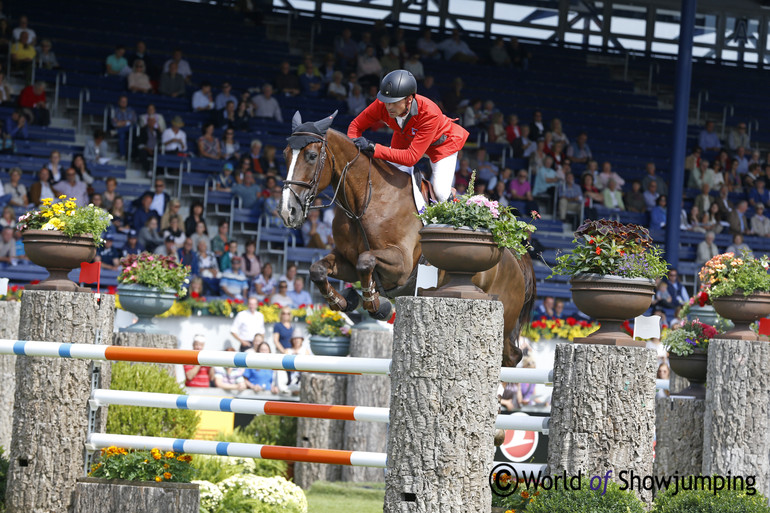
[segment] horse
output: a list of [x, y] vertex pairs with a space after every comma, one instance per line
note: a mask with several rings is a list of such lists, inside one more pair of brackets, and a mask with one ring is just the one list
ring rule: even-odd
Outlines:
[[[423, 225], [416, 215], [417, 211], [412, 193], [412, 176], [387, 162], [361, 153], [347, 136], [330, 128], [337, 111], [330, 116], [315, 122], [303, 122], [300, 113], [296, 112], [292, 120], [292, 133], [284, 150], [288, 171], [282, 190], [280, 216], [287, 228], [300, 229], [311, 209], [320, 207], [313, 204], [319, 193], [331, 186], [334, 192], [332, 201], [337, 207], [332, 227], [334, 248], [328, 255], [311, 265], [310, 278], [333, 311], [353, 312], [363, 299], [363, 307], [373, 318], [383, 320], [390, 318], [392, 306], [389, 300], [380, 299], [414, 294], [417, 268], [421, 255], [419, 231]], [[506, 249], [501, 260], [493, 269], [474, 275], [473, 282], [488, 294], [496, 294], [504, 306], [504, 333], [508, 343], [504, 341], [503, 366], [515, 366], [522, 358], [517, 341], [521, 328], [528, 323], [536, 292], [534, 268], [528, 254], [518, 258]], [[353, 287], [338, 292], [329, 282], [328, 277], [349, 282], [361, 281], [361, 297]], [[446, 282], [445, 274], [439, 273], [439, 286]]]

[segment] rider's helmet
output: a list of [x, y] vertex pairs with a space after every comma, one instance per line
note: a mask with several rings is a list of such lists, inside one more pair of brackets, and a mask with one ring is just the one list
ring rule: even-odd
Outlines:
[[406, 70], [399, 69], [390, 72], [382, 79], [381, 86], [376, 98], [385, 103], [394, 103], [401, 100], [410, 95], [415, 95], [417, 88], [417, 83], [415, 78], [412, 73]]

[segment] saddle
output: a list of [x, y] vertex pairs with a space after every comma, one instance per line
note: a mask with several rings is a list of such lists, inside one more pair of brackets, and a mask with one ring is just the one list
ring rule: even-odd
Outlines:
[[432, 185], [429, 181], [424, 178], [421, 171], [415, 167], [412, 176], [415, 183], [419, 185], [419, 190], [424, 200], [426, 205], [438, 202], [435, 192]]

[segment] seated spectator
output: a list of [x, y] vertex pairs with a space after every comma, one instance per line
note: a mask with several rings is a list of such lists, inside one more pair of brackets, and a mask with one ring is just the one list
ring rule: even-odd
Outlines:
[[14, 41], [20, 41], [22, 38], [22, 34], [27, 34], [27, 37], [30, 44], [35, 44], [37, 41], [36, 32], [28, 26], [28, 19], [26, 15], [19, 16], [19, 26], [14, 29], [12, 33]]
[[603, 204], [604, 198], [603, 194], [594, 185], [594, 175], [587, 171], [581, 175], [581, 187], [585, 201], [584, 205], [589, 208], [594, 204]]
[[11, 87], [5, 79], [5, 73], [0, 69], [0, 104], [4, 105], [9, 106], [13, 105], [12, 98], [12, 94]]
[[31, 120], [33, 124], [41, 126], [48, 126], [50, 123], [50, 114], [47, 102], [45, 89], [46, 85], [45, 82], [39, 81], [32, 85], [26, 86], [21, 92], [18, 100], [19, 106], [23, 109], [26, 116]]
[[660, 195], [656, 200], [656, 206], [652, 209], [650, 213], [651, 217], [651, 222], [650, 227], [656, 229], [665, 228], [666, 224], [667, 210], [667, 195]]
[[715, 233], [711, 231], [707, 231], [704, 236], [704, 240], [698, 244], [696, 252], [696, 258], [695, 262], [698, 264], [703, 264], [720, 253], [719, 249], [715, 243]]
[[88, 169], [85, 159], [83, 155], [78, 153], [73, 155], [72, 161], [70, 165], [76, 172], [78, 180], [83, 182], [87, 185], [90, 186], [94, 183], [94, 179], [89, 170]]
[[529, 125], [522, 125], [520, 128], [520, 137], [516, 138], [513, 143], [513, 153], [515, 158], [530, 158], [537, 148], [537, 143], [529, 138], [530, 130]]
[[622, 193], [618, 188], [616, 181], [611, 178], [608, 183], [607, 187], [604, 188], [603, 193], [603, 203], [606, 209], [625, 211], [625, 206], [623, 200]]
[[483, 148], [479, 148], [476, 153], [476, 165], [474, 166], [476, 170], [477, 184], [481, 182], [487, 184], [491, 187], [493, 187], [499, 173], [499, 167], [488, 160], [487, 150]]
[[242, 256], [243, 264], [243, 271], [250, 283], [257, 279], [261, 272], [262, 263], [259, 257], [256, 253], [256, 242], [253, 238], [246, 242], [245, 251]]
[[546, 156], [543, 165], [538, 171], [534, 182], [532, 194], [536, 197], [541, 195], [550, 194], [559, 182], [559, 179], [556, 172], [553, 168], [553, 158], [550, 156]]
[[740, 147], [747, 148], [751, 146], [750, 138], [747, 132], [747, 126], [745, 122], [740, 122], [735, 129], [731, 130], [728, 140], [728, 148], [733, 151], [737, 151]]
[[215, 106], [210, 82], [202, 82], [199, 90], [194, 93], [192, 97], [192, 107], [193, 111], [198, 112], [209, 111], [214, 110]]
[[731, 245], [727, 247], [726, 252], [735, 254], [737, 256], [742, 257], [745, 251], [747, 257], [753, 257], [753, 253], [750, 247], [744, 242], [743, 235], [735, 233], [733, 236]]
[[565, 221], [568, 212], [579, 216], [581, 209], [584, 200], [581, 187], [575, 183], [573, 173], [569, 172], [565, 174], [565, 181], [559, 184], [558, 189], [558, 193], [559, 201], [558, 205], [559, 213], [559, 219]]
[[299, 307], [303, 305], [309, 305], [313, 304], [311, 294], [306, 290], [304, 290], [304, 279], [300, 277], [294, 278], [293, 289], [286, 294], [291, 300], [294, 307]]
[[611, 179], [615, 181], [619, 189], [626, 183], [617, 173], [612, 171], [612, 167], [611, 162], [605, 161], [602, 166], [602, 171], [597, 175], [596, 180], [596, 185], [598, 189], [602, 190], [607, 187]]
[[[197, 231], [197, 226], [199, 222], [204, 222], [204, 229], [206, 226], [203, 216], [203, 204], [199, 201], [195, 200], [190, 207], [190, 214], [185, 220], [184, 227], [185, 225], [185, 232], [188, 237], [193, 235], [193, 233]], [[207, 234], [207, 230], [205, 228], [203, 232]], [[197, 242], [195, 246], [197, 248]]]
[[108, 159], [108, 146], [105, 140], [106, 135], [104, 131], [100, 129], [96, 129], [92, 138], [86, 141], [83, 154], [87, 163], [96, 164], [105, 163]]
[[119, 261], [122, 255], [118, 249], [114, 247], [114, 236], [110, 233], [108, 233], [103, 236], [104, 241], [105, 241], [103, 246], [97, 249], [95, 260], [101, 262], [101, 269], [116, 270], [119, 266]]
[[124, 257], [128, 255], [137, 255], [144, 251], [145, 249], [138, 241], [137, 231], [131, 229], [127, 234], [127, 240], [122, 250], [122, 254]]
[[49, 198], [54, 199], [56, 197], [51, 185], [50, 170], [46, 167], [42, 167], [40, 171], [38, 171], [38, 180], [32, 184], [29, 190], [29, 203], [35, 207], [40, 206], [43, 199]]
[[238, 103], [238, 98], [232, 94], [232, 85], [228, 82], [224, 82], [222, 85], [221, 92], [216, 96], [215, 101], [215, 109], [220, 110], [225, 108], [228, 102], [232, 101], [236, 106]]
[[119, 146], [119, 151], [121, 158], [125, 158], [127, 154], [127, 142], [129, 130], [137, 124], [137, 117], [134, 109], [128, 106], [128, 97], [125, 95], [121, 95], [118, 100], [117, 108], [112, 108], [111, 121], [112, 127], [117, 131]]
[[764, 214], [765, 206], [760, 203], [755, 206], [755, 213], [751, 220], [751, 230], [755, 235], [763, 237], [770, 237], [770, 220]]
[[133, 62], [132, 70], [127, 79], [127, 84], [129, 91], [136, 93], [143, 93], [147, 94], [152, 92], [152, 87], [149, 76], [146, 72], [146, 67], [143, 60], [138, 59]]
[[505, 144], [508, 142], [505, 128], [503, 124], [503, 114], [500, 112], [496, 112], [492, 114], [490, 122], [487, 129], [489, 142], [501, 144]]
[[[233, 393], [241, 392], [247, 388], [246, 383], [243, 376], [245, 369], [241, 368], [219, 367], [214, 367], [214, 383], [216, 387], [222, 390]], [[238, 343], [234, 341], [230, 341], [224, 351], [230, 351], [235, 352]], [[251, 340], [248, 346], [251, 347]]]
[[554, 319], [554, 306], [555, 298], [551, 296], [545, 296], [541, 304], [536, 308], [535, 313], [535, 317], [539, 319], [544, 318], [548, 320]]
[[266, 298], [271, 296], [276, 289], [277, 285], [277, 281], [273, 274], [272, 263], [266, 262], [262, 267], [260, 276], [254, 281], [255, 290], [258, 295]]
[[[175, 245], [178, 247], [182, 246], [187, 237], [181, 227], [181, 222], [178, 216], [173, 215], [168, 218], [168, 226], [162, 229], [162, 235], [165, 239], [169, 236], [173, 237]], [[170, 212], [171, 208], [164, 216]], [[178, 202], [178, 200], [171, 200]], [[163, 222], [162, 220], [161, 225], [162, 227]]]
[[308, 212], [307, 218], [302, 227], [303, 240], [305, 241], [305, 246], [310, 248], [329, 249], [333, 246], [333, 242], [332, 227], [321, 219], [319, 210], [313, 209]]
[[753, 188], [749, 192], [748, 196], [750, 205], [755, 208], [759, 205], [763, 205], [767, 206], [770, 205], [770, 192], [766, 188], [765, 180], [760, 178], [756, 180]]
[[363, 95], [361, 86], [356, 83], [352, 88], [347, 100], [348, 114], [356, 116], [365, 109], [367, 105], [365, 96]]
[[[150, 172], [154, 163], [156, 150], [162, 146], [162, 139], [165, 123], [161, 115], [158, 116], [145, 114], [141, 116], [148, 116], [145, 123], [142, 122], [142, 117], [140, 117], [140, 129], [138, 137], [135, 143], [138, 153], [136, 158], [142, 165], [145, 171]], [[154, 115], [155, 106], [152, 104], [148, 106], [148, 114], [151, 110]], [[159, 124], [162, 120], [164, 125]]]
[[242, 100], [238, 105], [235, 115], [235, 118], [229, 127], [239, 131], [247, 131], [249, 128], [249, 121], [252, 117], [252, 109], [253, 105], [247, 100], [246, 101]]
[[207, 280], [218, 280], [221, 276], [216, 256], [208, 250], [208, 241], [204, 238], [199, 238], [195, 247], [197, 248], [198, 264], [198, 269], [201, 277], [204, 278], [204, 282]]
[[265, 175], [281, 176], [283, 173], [283, 166], [277, 159], [277, 148], [273, 145], [269, 144], [264, 146], [264, 151], [260, 159], [260, 166]]
[[181, 117], [175, 116], [171, 122], [171, 127], [165, 130], [162, 135], [162, 141], [164, 152], [169, 153], [185, 153], [188, 151], [186, 134], [182, 129], [184, 123]]
[[736, 170], [738, 175], [744, 175], [748, 173], [749, 167], [749, 159], [746, 153], [745, 146], [739, 146], [734, 157], [734, 161], [737, 161], [737, 165]]
[[477, 98], [470, 100], [465, 108], [462, 118], [462, 123], [463, 127], [468, 128], [479, 125], [481, 121], [482, 113], [482, 100]]
[[712, 231], [717, 234], [722, 232], [726, 224], [723, 220], [719, 211], [719, 206], [715, 203], [711, 203], [711, 204], [707, 211], [702, 215], [702, 226], [708, 231]]
[[253, 173], [247, 172], [244, 177], [243, 184], [234, 184], [231, 189], [233, 194], [237, 196], [240, 200], [242, 208], [253, 209], [258, 206], [260, 194], [262, 190], [260, 186], [256, 184]]
[[663, 280], [657, 280], [655, 291], [651, 305], [653, 309], [673, 309], [677, 306], [674, 302], [671, 294], [668, 289], [668, 283]]
[[8, 202], [11, 205], [17, 207], [27, 207], [29, 203], [26, 186], [20, 182], [22, 172], [20, 168], [15, 167], [10, 170], [9, 183], [6, 183], [3, 188], [5, 195], [10, 195], [11, 197]]
[[178, 64], [172, 62], [166, 71], [161, 75], [160, 84], [158, 90], [160, 94], [174, 98], [184, 96], [186, 92], [186, 84], [184, 76], [178, 72]]
[[[231, 192], [233, 186], [237, 185], [234, 178], [233, 171], [233, 167], [232, 163], [228, 162], [224, 164], [222, 171], [218, 176], [215, 185], [217, 191], [224, 192]], [[252, 174], [250, 171], [245, 174]]]
[[154, 217], [160, 218], [161, 214], [151, 208], [153, 200], [153, 193], [149, 192], [146, 192], [140, 197], [139, 206], [133, 215], [133, 221], [132, 228], [138, 231], [145, 227], [149, 218]]
[[107, 57], [105, 63], [105, 71], [107, 75], [124, 76], [130, 74], [131, 70], [125, 57], [125, 47], [119, 44], [115, 49], [114, 53]]
[[163, 71], [168, 72], [174, 64], [177, 66], [178, 72], [188, 84], [191, 81], [192, 71], [190, 66], [187, 60], [183, 59], [183, 55], [181, 49], [175, 49], [172, 55], [172, 58], [168, 60], [164, 63]]
[[563, 142], [559, 141], [554, 141], [551, 145], [549, 150], [546, 150], [547, 154], [554, 158], [554, 168], [559, 174], [560, 179], [563, 179], [563, 168], [568, 162], [564, 155], [563, 146]]
[[116, 229], [116, 230], [125, 232], [132, 231], [137, 232], [132, 229], [128, 222], [128, 216], [124, 208], [124, 200], [122, 196], [116, 195], [113, 200], [109, 213], [113, 216], [112, 222]]
[[317, 69], [312, 62], [312, 59], [308, 60], [306, 57], [304, 69], [301, 66], [298, 70], [301, 94], [306, 97], [311, 98], [320, 98], [323, 86], [323, 82]]
[[230, 298], [239, 300], [243, 300], [248, 294], [249, 285], [248, 280], [242, 269], [242, 261], [241, 257], [237, 256], [231, 259], [231, 267], [223, 271], [220, 280], [220, 287], [222, 294]]
[[[259, 369], [249, 368], [244, 371], [243, 376], [247, 390], [251, 390], [255, 393], [267, 393], [278, 394], [279, 390], [275, 382], [274, 377], [275, 371], [268, 369]], [[256, 353], [266, 354], [271, 353], [270, 347], [266, 342], [262, 341], [254, 344]]]
[[145, 42], [140, 40], [136, 44], [134, 52], [128, 57], [128, 62], [132, 69], [136, 61], [141, 60], [144, 62], [147, 74], [151, 77], [158, 77], [160, 71], [156, 64], [155, 60], [151, 56], [148, 50]]
[[279, 94], [286, 96], [297, 96], [300, 92], [300, 82], [296, 73], [291, 73], [290, 64], [288, 61], [282, 61], [280, 65], [279, 72], [272, 82]]
[[721, 143], [718, 136], [714, 130], [714, 121], [706, 121], [704, 129], [699, 133], [698, 145], [706, 151], [709, 152], [718, 152], [721, 148]]
[[565, 148], [569, 148], [570, 144], [568, 136], [563, 132], [562, 124], [559, 118], [555, 118], [551, 120], [550, 127], [553, 142], [562, 142]]
[[642, 181], [642, 187], [645, 191], [649, 190], [649, 183], [652, 181], [656, 182], [656, 192], [660, 194], [668, 195], [668, 186], [665, 180], [656, 174], [656, 165], [652, 162], [648, 162], [646, 166], [646, 174]]
[[201, 298], [205, 298], [204, 284], [203, 279], [199, 276], [193, 276], [190, 281], [189, 293], [189, 297], [194, 299]]
[[648, 211], [652, 211], [654, 209], [658, 199], [662, 195], [657, 192], [658, 185], [657, 181], [652, 180], [648, 182], [647, 189], [644, 193], [644, 198], [646, 206]]
[[97, 193], [92, 193], [90, 196], [90, 202], [96, 207], [104, 209], [104, 207], [103, 198], [101, 194]]
[[288, 290], [288, 286], [286, 281], [281, 280], [277, 287], [277, 291], [273, 293], [270, 297], [270, 303], [279, 305], [284, 306], [294, 306], [292, 300], [287, 294]]
[[16, 242], [14, 239], [14, 229], [9, 227], [5, 227], [1, 229], [0, 238], [0, 264], [14, 265], [16, 261]]
[[489, 52], [489, 57], [493, 64], [499, 67], [507, 67], [511, 66], [511, 62], [503, 37], [498, 37], [495, 41]]
[[[708, 227], [704, 223], [702, 214], [698, 206], [694, 205], [691, 208], [689, 213], [686, 217], [686, 227], [680, 227], [689, 231], [704, 233], [707, 231]], [[682, 211], [684, 212], [684, 208]]]
[[236, 115], [235, 102], [229, 101], [224, 108], [216, 114], [216, 125], [225, 130], [235, 130], [238, 120]]
[[164, 244], [159, 244], [152, 253], [167, 257], [177, 257], [177, 247], [175, 243], [175, 239], [172, 235], [168, 235], [162, 238]]
[[207, 227], [205, 221], [201, 220], [197, 222], [195, 231], [186, 237], [192, 240], [194, 249], [198, 247], [198, 243], [201, 239], [206, 242], [206, 247], [210, 246], [210, 241], [207, 232]]
[[[264, 84], [262, 88], [261, 94], [254, 96], [253, 101], [256, 110], [254, 116], [260, 118], [269, 118], [274, 119], [279, 122], [283, 122], [282, 112], [279, 103], [273, 96], [273, 87], [269, 84]], [[315, 93], [319, 90], [309, 85], [307, 87]], [[303, 92], [305, 88], [303, 84]]]
[[29, 84], [32, 79], [32, 72], [37, 53], [33, 44], [29, 39], [29, 34], [26, 32], [22, 32], [20, 38], [17, 42], [13, 43], [10, 49], [11, 63], [12, 70], [20, 70], [24, 72], [25, 78], [25, 83]]
[[216, 256], [219, 261], [225, 253], [227, 244], [229, 229], [229, 220], [221, 220], [218, 226], [218, 233], [211, 240], [211, 250]]
[[265, 199], [263, 204], [262, 213], [268, 217], [267, 222], [268, 226], [273, 227], [280, 227], [284, 226], [280, 214], [281, 197], [282, 191], [281, 187], [276, 185], [272, 189], [272, 193], [270, 197]]
[[460, 32], [458, 29], [454, 29], [451, 37], [438, 44], [438, 49], [443, 52], [445, 60], [454, 62], [475, 64], [478, 59], [477, 55], [470, 48], [460, 37]]
[[89, 201], [86, 184], [78, 180], [76, 171], [70, 167], [65, 173], [65, 179], [55, 184], [53, 188], [57, 195], [65, 195], [69, 198], [76, 198], [75, 203], [80, 207], [88, 205]]
[[219, 262], [220, 268], [223, 272], [227, 269], [232, 267], [231, 262], [233, 258], [239, 257], [238, 244], [237, 240], [232, 239], [225, 245], [225, 250], [220, 258]]
[[698, 207], [702, 212], [707, 212], [710, 208], [711, 204], [715, 203], [716, 199], [710, 195], [711, 187], [707, 184], [704, 183], [700, 188], [701, 192], [695, 199], [694, 205]]
[[0, 218], [0, 227], [4, 228], [6, 227], [15, 228], [17, 223], [14, 209], [10, 206], [3, 207], [2, 215]]
[[[185, 387], [198, 387], [203, 388], [210, 387], [211, 383], [214, 379], [214, 372], [213, 367], [197, 365], [184, 365], [185, 379]], [[205, 344], [205, 336], [202, 334], [196, 334], [193, 339], [192, 349], [196, 351], [200, 351], [204, 350]]]
[[404, 60], [403, 69], [409, 71], [414, 76], [416, 80], [421, 81], [425, 80], [425, 74], [424, 67], [420, 59], [420, 55], [417, 53], [411, 53], [407, 58], [406, 56]]
[[3, 139], [2, 150], [12, 150], [14, 145], [13, 140], [25, 140], [29, 137], [27, 125], [27, 120], [22, 111], [17, 109], [5, 120], [5, 129], [3, 132]]
[[761, 167], [756, 163], [751, 163], [748, 168], [748, 172], [742, 178], [742, 183], [744, 188], [753, 188], [756, 180], [758, 180], [761, 176], [759, 167]]
[[519, 126], [519, 120], [517, 114], [511, 114], [507, 117], [506, 130], [506, 137], [509, 144], [513, 145], [514, 141], [521, 136], [521, 129]]
[[746, 212], [748, 208], [748, 202], [745, 200], [741, 200], [729, 215], [728, 219], [730, 232], [731, 234], [752, 235], [750, 224]]
[[510, 203], [506, 189], [507, 185], [507, 182], [502, 180], [498, 180], [494, 188], [488, 193], [488, 197], [493, 201], [497, 201], [499, 205], [504, 206], [509, 206]]
[[624, 202], [627, 211], [637, 213], [643, 213], [647, 211], [644, 196], [641, 187], [641, 182], [638, 180], [634, 180], [631, 185], [631, 190], [625, 196]]
[[357, 69], [358, 80], [362, 87], [367, 87], [371, 85], [379, 85], [379, 80], [383, 73], [383, 68], [375, 52], [375, 48], [370, 45], [365, 50], [358, 58]]
[[231, 330], [231, 334], [236, 341], [240, 343], [240, 349], [245, 350], [252, 347], [257, 335], [265, 336], [264, 315], [258, 311], [258, 301], [256, 297], [250, 296], [247, 302], [247, 310], [242, 311], [237, 314], [233, 322]]
[[220, 141], [214, 135], [214, 124], [209, 122], [204, 124], [202, 134], [198, 139], [197, 143], [199, 156], [205, 158], [218, 160], [223, 158]]
[[687, 187], [700, 189], [706, 183], [710, 189], [713, 184], [715, 179], [714, 170], [709, 167], [709, 161], [705, 159], [701, 159], [698, 166], [691, 170]]

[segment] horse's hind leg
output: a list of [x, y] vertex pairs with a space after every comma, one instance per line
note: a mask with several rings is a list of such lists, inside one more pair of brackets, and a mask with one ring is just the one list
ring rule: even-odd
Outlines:
[[377, 263], [377, 259], [373, 252], [363, 252], [359, 257], [356, 268], [361, 283], [364, 309], [369, 313], [372, 318], [379, 320], [387, 320], [391, 316], [392, 310], [392, 305], [388, 300], [381, 301], [375, 285], [374, 276], [374, 270]]
[[355, 310], [360, 303], [360, 298], [354, 288], [350, 288], [340, 293], [329, 283], [327, 277], [331, 275], [349, 282], [355, 281], [356, 277], [356, 270], [344, 257], [335, 251], [317, 262], [313, 263], [310, 268], [310, 279], [317, 287], [331, 309], [337, 311], [351, 312]]

